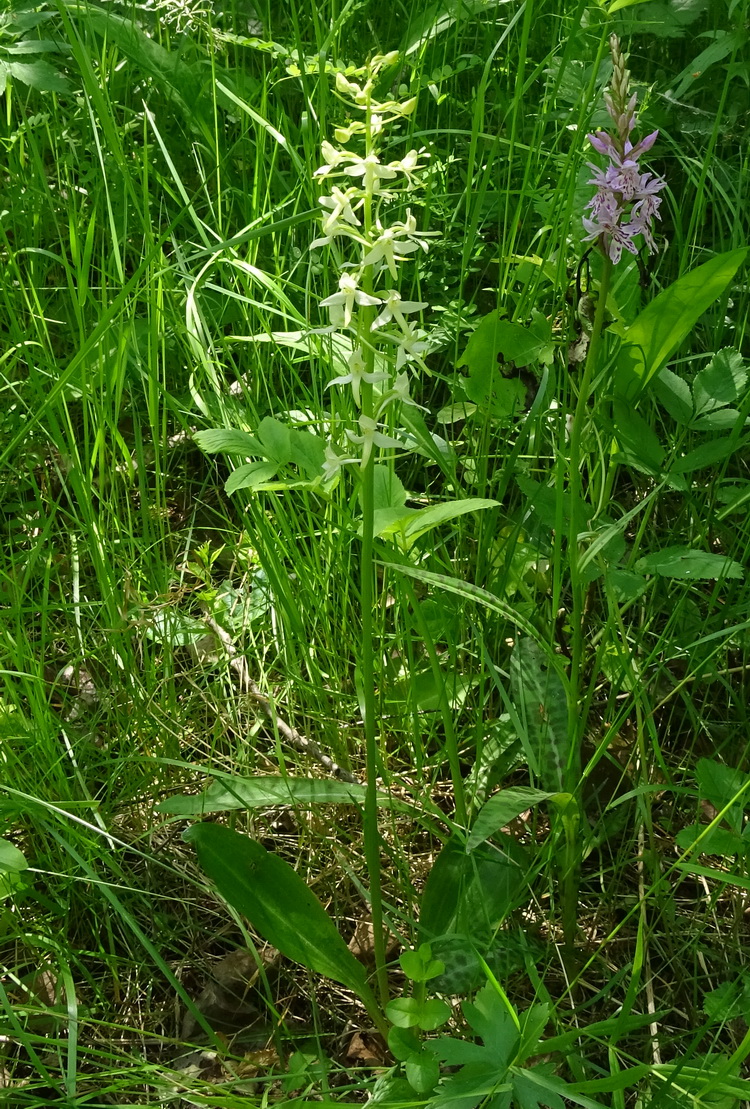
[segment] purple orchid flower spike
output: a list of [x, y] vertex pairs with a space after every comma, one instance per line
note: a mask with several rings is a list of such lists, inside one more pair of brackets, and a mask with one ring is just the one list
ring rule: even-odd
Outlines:
[[610, 44], [613, 61], [613, 74], [610, 92], [605, 94], [605, 104], [616, 129], [614, 135], [601, 131], [587, 136], [593, 148], [610, 160], [605, 171], [589, 163], [594, 175], [588, 182], [597, 186], [597, 193], [585, 208], [591, 211], [591, 217], [584, 216], [585, 241], [594, 241], [615, 265], [621, 259], [623, 248], [635, 255], [640, 252], [633, 239], [640, 234], [651, 253], [657, 249], [653, 234], [653, 219], [660, 218], [658, 210], [662, 199], [657, 195], [667, 184], [650, 172], [641, 172], [639, 158], [654, 146], [659, 131], [654, 131], [635, 144], [629, 139], [636, 123], [636, 94], [628, 95], [630, 75], [616, 35], [611, 35]]

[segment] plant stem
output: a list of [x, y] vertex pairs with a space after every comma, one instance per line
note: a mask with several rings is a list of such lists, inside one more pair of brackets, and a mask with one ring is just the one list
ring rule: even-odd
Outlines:
[[[571, 660], [569, 698], [569, 721], [570, 753], [566, 771], [565, 792], [575, 796], [580, 787], [581, 764], [581, 745], [587, 721], [580, 712], [585, 652], [584, 619], [585, 586], [580, 567], [581, 552], [578, 537], [584, 523], [581, 515], [583, 506], [581, 465], [583, 437], [593, 383], [600, 352], [607, 297], [612, 270], [612, 260], [605, 256], [596, 313], [570, 435], [570, 458], [568, 472], [569, 514], [568, 551], [572, 603], [571, 626]], [[566, 947], [572, 949], [577, 929], [577, 909], [580, 877], [581, 845], [578, 827], [580, 820], [580, 799], [575, 802], [576, 812], [569, 811], [563, 818], [566, 842], [562, 898], [563, 930]]]
[[[375, 455], [373, 449], [361, 470], [362, 535], [360, 577], [361, 614], [362, 696], [364, 720], [366, 769], [366, 791], [363, 822], [364, 849], [369, 879], [376, 980], [381, 1003], [384, 1009], [389, 999], [386, 965], [377, 799], [378, 758], [376, 718], [374, 630], [373, 612], [374, 598], [374, 477]], [[371, 340], [371, 327], [375, 311], [367, 306], [361, 313], [362, 354], [369, 373], [374, 365], [374, 350]], [[361, 396], [363, 417], [374, 418], [373, 384], [363, 381]], [[368, 189], [363, 201], [364, 237], [369, 241], [372, 225], [372, 192]], [[371, 111], [368, 104], [366, 119], [366, 155], [372, 153]], [[368, 294], [372, 293], [372, 270], [367, 266], [363, 276], [363, 288]]]

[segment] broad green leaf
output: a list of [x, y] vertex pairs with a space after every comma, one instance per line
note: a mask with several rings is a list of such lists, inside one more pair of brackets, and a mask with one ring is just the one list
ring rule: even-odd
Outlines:
[[638, 560], [635, 566], [637, 572], [646, 574], [653, 573], [664, 577], [703, 580], [717, 580], [723, 578], [743, 579], [744, 571], [742, 565], [727, 557], [677, 546], [672, 546], [652, 553]]
[[[200, 795], [179, 795], [161, 801], [157, 807], [160, 812], [183, 817], [272, 806], [306, 806], [322, 804], [347, 804], [364, 805], [366, 790], [364, 785], [328, 779], [308, 779], [269, 775], [247, 778], [224, 777], [214, 782]], [[406, 812], [414, 808], [407, 803], [393, 799], [381, 793], [377, 802], [383, 807]]]
[[291, 460], [292, 454], [290, 428], [273, 417], [267, 416], [261, 422], [257, 431], [257, 436], [262, 446], [262, 453], [269, 461], [274, 462], [278, 465], [287, 465]]
[[618, 441], [625, 454], [645, 466], [648, 472], [659, 473], [664, 459], [665, 452], [653, 428], [631, 405], [615, 400], [614, 405], [615, 430]]
[[740, 419], [740, 412], [736, 409], [729, 407], [710, 412], [693, 420], [691, 426], [694, 430], [705, 432], [732, 430], [737, 424]]
[[436, 1086], [440, 1077], [440, 1070], [438, 1060], [424, 1050], [409, 1056], [405, 1063], [405, 1073], [409, 1083], [417, 1093], [423, 1096], [431, 1092]]
[[228, 495], [247, 488], [256, 489], [274, 478], [278, 469], [277, 463], [258, 461], [251, 463], [246, 463], [236, 468], [229, 476], [223, 486]]
[[693, 383], [693, 395], [695, 414], [699, 416], [726, 405], [734, 404], [740, 400], [747, 384], [747, 375], [741, 354], [734, 349], [725, 349], [715, 354], [707, 367], [698, 373]]
[[534, 510], [543, 524], [552, 531], [558, 526], [558, 497], [562, 497], [562, 512], [561, 519], [563, 523], [567, 523], [569, 519], [570, 503], [570, 493], [559, 491], [552, 485], [548, 485], [537, 481], [523, 474], [517, 474], [515, 478], [517, 485], [528, 501], [528, 507]]
[[511, 686], [514, 701], [523, 732], [521, 739], [533, 772], [546, 790], [556, 794], [564, 790], [567, 765], [570, 750], [567, 697], [563, 683], [554, 664], [533, 640], [523, 636], [516, 643], [511, 656], [510, 670]]
[[724, 828], [714, 828], [707, 832], [707, 825], [694, 824], [681, 829], [675, 838], [676, 845], [683, 851], [688, 851], [699, 839], [698, 850], [700, 854], [716, 855], [730, 857], [745, 853], [745, 846], [741, 837], [737, 833]]
[[499, 835], [500, 848], [481, 845], [468, 855], [465, 842], [456, 835], [444, 845], [431, 870], [423, 891], [420, 921], [420, 942], [428, 942], [435, 937], [455, 932], [481, 936], [489, 932], [524, 900], [527, 888], [526, 873], [528, 862], [524, 849], [511, 837]]
[[401, 997], [390, 1001], [386, 1008], [386, 1016], [396, 1028], [408, 1029], [419, 1027], [420, 1002], [416, 998], [410, 997]]
[[527, 787], [516, 787], [501, 791], [490, 798], [477, 815], [467, 842], [467, 850], [471, 851], [522, 813], [533, 806], [550, 799], [554, 794]]
[[680, 424], [687, 425], [693, 417], [693, 406], [690, 387], [687, 382], [670, 370], [664, 369], [655, 376], [653, 386], [657, 397], [660, 402], [673, 418]]
[[320, 436], [297, 429], [291, 429], [290, 434], [290, 460], [308, 479], [312, 480], [321, 474], [325, 458], [325, 444]]
[[746, 32], [727, 32], [723, 30], [717, 30], [715, 40], [689, 63], [676, 79], [677, 83], [670, 93], [670, 98], [675, 101], [682, 100], [699, 78], [710, 68], [718, 62], [729, 56], [737, 49], [744, 47], [747, 40]]
[[28, 868], [28, 863], [23, 853], [9, 841], [5, 839], [0, 839], [0, 873], [18, 873]]
[[262, 936], [288, 958], [351, 989], [370, 1009], [374, 1001], [366, 980], [366, 971], [350, 951], [320, 902], [288, 863], [248, 837], [218, 824], [201, 822], [183, 832], [183, 839], [195, 847], [200, 865], [226, 901], [249, 920]]
[[696, 767], [696, 774], [701, 798], [707, 799], [718, 810], [722, 810], [728, 805], [733, 805], [724, 817], [736, 833], [741, 833], [743, 825], [743, 813], [746, 808], [750, 808], [750, 774], [739, 769], [732, 768], [710, 759], [701, 758]]
[[70, 84], [66, 78], [45, 61], [37, 60], [29, 63], [13, 62], [8, 63], [0, 62], [0, 78], [4, 77], [2, 70], [5, 70], [5, 77], [15, 78], [30, 87], [39, 91], [48, 91], [63, 93], [70, 91]]
[[702, 314], [724, 293], [747, 256], [747, 247], [717, 256], [680, 278], [651, 301], [626, 332], [616, 358], [614, 376], [614, 394], [625, 402], [634, 400], [651, 379], [660, 372], [678, 349]]
[[499, 502], [490, 499], [476, 498], [469, 498], [457, 501], [451, 501], [417, 510], [411, 514], [406, 523], [405, 530], [409, 547], [419, 538], [434, 528], [441, 525], [449, 520], [454, 519], [466, 514], [492, 508], [499, 507]]
[[470, 338], [465, 351], [457, 364], [458, 367], [467, 366], [472, 376], [477, 372], [482, 372], [489, 367], [498, 370], [498, 355], [506, 362], [512, 362], [520, 368], [538, 360], [541, 353], [550, 340], [550, 334], [540, 333], [538, 326], [533, 329], [500, 317], [497, 312], [492, 312], [484, 318]]
[[398, 476], [389, 467], [382, 465], [375, 465], [373, 469], [374, 503], [375, 510], [395, 508], [403, 509], [406, 501], [406, 491]]
[[210, 429], [194, 433], [193, 437], [198, 446], [207, 453], [216, 453], [239, 454], [244, 456], [264, 454], [263, 449], [257, 439], [248, 433], [237, 429]]

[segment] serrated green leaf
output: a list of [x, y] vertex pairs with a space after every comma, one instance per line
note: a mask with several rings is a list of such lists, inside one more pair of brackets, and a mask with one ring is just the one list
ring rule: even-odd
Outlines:
[[292, 456], [290, 428], [273, 417], [267, 416], [261, 421], [256, 434], [262, 446], [262, 453], [270, 462], [274, 462], [279, 466], [288, 464], [291, 460]]
[[726, 348], [714, 355], [708, 366], [697, 374], [693, 384], [693, 396], [695, 415], [699, 416], [720, 407], [736, 403], [741, 399], [747, 383], [747, 375], [741, 354], [734, 349]]
[[235, 469], [226, 480], [224, 487], [228, 495], [247, 488], [256, 489], [273, 479], [277, 473], [278, 467], [275, 463], [259, 461], [243, 464]]
[[686, 425], [690, 422], [693, 416], [693, 405], [690, 387], [687, 382], [668, 369], [664, 369], [654, 377], [653, 386], [658, 399], [671, 416], [679, 423]]
[[682, 457], [672, 462], [670, 466], [670, 473], [680, 474], [690, 473], [696, 470], [712, 466], [730, 456], [743, 446], [745, 442], [736, 440], [730, 435], [710, 441], [688, 452]]
[[207, 453], [216, 453], [239, 454], [245, 456], [263, 454], [263, 450], [257, 438], [246, 432], [236, 429], [208, 429], [194, 433], [193, 438], [199, 447]]
[[6, 71], [9, 76], [18, 80], [24, 84], [39, 91], [48, 91], [63, 93], [70, 91], [70, 84], [68, 80], [48, 63], [41, 60], [28, 63], [14, 62], [5, 64]]

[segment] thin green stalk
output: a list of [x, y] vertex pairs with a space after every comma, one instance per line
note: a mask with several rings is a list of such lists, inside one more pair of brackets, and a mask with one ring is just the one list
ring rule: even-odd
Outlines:
[[[377, 783], [379, 765], [377, 745], [373, 611], [374, 599], [374, 451], [372, 451], [361, 469], [362, 534], [360, 576], [361, 618], [361, 646], [366, 768], [366, 792], [363, 822], [364, 849], [369, 878], [376, 980], [381, 1003], [384, 1008], [389, 999], [386, 964], [380, 859], [380, 838], [378, 826]], [[373, 388], [371, 382], [364, 382], [361, 395], [363, 417], [374, 418]], [[363, 209], [364, 233], [368, 242], [372, 226], [372, 193], [368, 188]], [[372, 308], [365, 308], [361, 316], [363, 337], [368, 341], [374, 314]], [[370, 341], [361, 344], [368, 373], [372, 371], [374, 363], [374, 350]], [[371, 112], [368, 104], [366, 119], [366, 156], [372, 152]], [[372, 293], [372, 269], [365, 268], [363, 287], [368, 294]]]
[[[580, 565], [581, 549], [577, 538], [583, 522], [580, 517], [583, 490], [581, 473], [582, 441], [601, 344], [608, 292], [612, 270], [612, 261], [605, 257], [595, 318], [570, 436], [570, 458], [568, 476], [568, 487], [570, 500], [569, 515], [568, 553], [572, 600], [571, 631], [571, 657], [569, 719], [570, 751], [566, 773], [565, 791], [574, 797], [580, 785], [581, 767], [581, 744], [587, 721], [580, 712], [585, 647], [584, 624], [585, 585]], [[581, 843], [578, 828], [580, 817], [580, 801], [576, 800], [562, 816], [565, 836], [565, 855], [562, 898], [563, 930], [566, 947], [572, 948], [577, 930], [577, 910], [580, 879]]]

